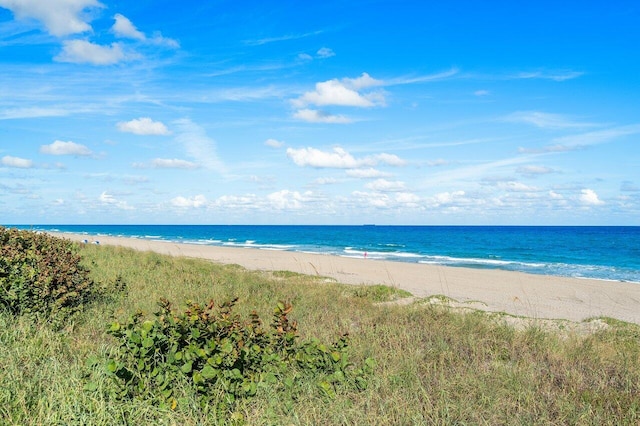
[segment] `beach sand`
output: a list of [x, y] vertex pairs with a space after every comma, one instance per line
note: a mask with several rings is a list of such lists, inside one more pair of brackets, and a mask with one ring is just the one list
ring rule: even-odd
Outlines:
[[593, 317], [604, 316], [640, 324], [640, 284], [538, 275], [497, 270], [477, 269], [340, 257], [329, 255], [307, 253], [185, 244], [130, 238], [68, 234], [55, 235], [75, 241], [96, 242], [170, 255], [205, 259], [224, 264], [237, 264], [251, 270], [279, 271], [283, 270], [331, 278], [343, 284], [383, 284], [406, 290], [420, 299], [435, 295], [443, 295], [456, 301], [454, 305], [539, 319], [561, 319], [580, 321]]

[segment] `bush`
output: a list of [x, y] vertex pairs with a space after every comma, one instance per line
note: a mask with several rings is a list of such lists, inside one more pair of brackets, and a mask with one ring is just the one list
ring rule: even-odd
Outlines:
[[95, 285], [89, 277], [89, 272], [81, 264], [74, 245], [69, 241], [45, 234], [15, 229], [0, 227], [0, 305], [13, 314], [19, 315], [24, 314], [51, 321], [55, 323], [61, 323], [79, 310], [97, 294]]
[[[119, 340], [119, 349], [114, 358], [106, 360], [104, 365], [111, 380], [110, 393], [117, 398], [143, 398], [174, 409], [178, 404], [174, 387], [187, 385], [196, 394], [202, 408], [212, 407], [225, 413], [232, 408], [236, 399], [254, 396], [261, 387], [280, 387], [284, 390], [291, 390], [299, 378], [315, 381], [318, 391], [329, 397], [335, 396], [337, 387], [345, 386], [363, 389], [366, 385], [366, 376], [374, 367], [373, 359], [367, 359], [363, 367], [357, 368], [348, 360], [348, 342], [346, 334], [333, 344], [325, 345], [316, 340], [299, 341], [296, 322], [289, 320], [288, 315], [292, 308], [288, 303], [278, 302], [270, 326], [266, 330], [255, 312], [245, 322], [232, 311], [236, 299], [216, 307], [213, 301], [203, 307], [194, 303], [188, 303], [187, 309], [181, 313], [173, 311], [169, 302], [162, 300], [153, 320], [144, 320], [141, 313], [132, 316], [127, 323], [113, 322], [108, 331]], [[87, 384], [89, 390], [98, 389], [94, 381]], [[101, 363], [94, 358], [88, 363], [94, 367]]]

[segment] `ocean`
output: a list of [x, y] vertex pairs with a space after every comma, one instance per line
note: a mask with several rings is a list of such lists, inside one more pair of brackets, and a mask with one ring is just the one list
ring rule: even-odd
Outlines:
[[252, 248], [266, 250], [284, 250], [326, 254], [348, 257], [443, 265], [455, 267], [489, 268], [538, 274], [640, 283], [640, 227], [496, 226], [315, 226], [237, 225], [40, 225], [36, 226], [16, 226], [25, 229], [126, 237], [194, 244]]

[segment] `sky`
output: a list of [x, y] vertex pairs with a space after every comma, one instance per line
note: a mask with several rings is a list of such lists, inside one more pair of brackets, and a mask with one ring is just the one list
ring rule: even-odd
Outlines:
[[316, 224], [499, 225], [640, 225], [640, 4], [636, 1], [487, 1], [327, 0], [323, 1], [77, 0], [0, 0], [0, 224]]

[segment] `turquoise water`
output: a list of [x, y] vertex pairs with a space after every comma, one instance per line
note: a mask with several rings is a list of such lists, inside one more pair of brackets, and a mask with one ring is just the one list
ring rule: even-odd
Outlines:
[[19, 227], [31, 229], [128, 237], [196, 244], [242, 247], [270, 250], [283, 250], [322, 253], [349, 257], [379, 259], [402, 262], [412, 262], [462, 267], [499, 269], [539, 274], [621, 281], [640, 282], [640, 227], [524, 227], [490, 226], [256, 226], [194, 225], [43, 225]]

